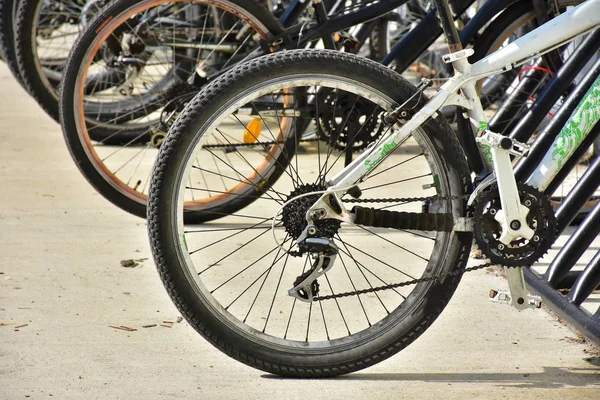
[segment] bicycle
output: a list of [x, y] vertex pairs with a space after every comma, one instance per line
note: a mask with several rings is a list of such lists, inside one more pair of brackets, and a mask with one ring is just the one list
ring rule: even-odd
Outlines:
[[[423, 92], [432, 83], [425, 79], [418, 88], [383, 66], [348, 54], [323, 50], [297, 50], [270, 55], [242, 64], [207, 85], [187, 106], [175, 122], [160, 149], [150, 185], [148, 212], [149, 235], [155, 262], [169, 295], [189, 323], [214, 346], [238, 361], [267, 372], [294, 377], [326, 377], [352, 372], [385, 360], [417, 339], [445, 308], [464, 273], [498, 263], [506, 268], [510, 292], [502, 295], [517, 309], [539, 306], [540, 298], [528, 293], [522, 272], [543, 255], [597, 186], [600, 164], [597, 160], [555, 213], [544, 191], [555, 183], [575, 152], [600, 130], [600, 60], [595, 64], [566, 102], [580, 104], [566, 117], [558, 135], [538, 140], [532, 147], [490, 130], [476, 90], [476, 81], [520, 65], [587, 32], [591, 43], [599, 40], [600, 0], [589, 0], [555, 18], [507, 46], [470, 65], [471, 50], [463, 49], [446, 0], [435, 0], [449, 50], [444, 59], [456, 73], [428, 100]], [[261, 135], [283, 137], [303, 118], [312, 119], [318, 131], [336, 123], [349, 127], [358, 120], [371, 131], [382, 130], [382, 135], [347, 167], [323, 144], [317, 142], [317, 157], [292, 154], [277, 182], [266, 182], [257, 172], [250, 181], [244, 178], [264, 157], [241, 146], [215, 164], [203, 146], [235, 141], [248, 132], [256, 133], [246, 116], [257, 102], [271, 101], [273, 111]], [[550, 282], [560, 280], [599, 232], [600, 206], [596, 206], [550, 269]], [[185, 201], [198, 192], [213, 190], [219, 183], [224, 188], [213, 194], [213, 201], [228, 202], [244, 197], [246, 203], [227, 214], [212, 213], [212, 222], [194, 226], [185, 221]], [[468, 113], [470, 123], [463, 132], [475, 132], [481, 152], [465, 150], [438, 110], [451, 103]], [[577, 280], [568, 299], [576, 309], [600, 283], [600, 257], [595, 257]], [[578, 310], [587, 320], [579, 325], [593, 339], [600, 341], [599, 316]], [[472, 239], [491, 262], [466, 269]], [[477, 157], [489, 174], [473, 182], [467, 159]], [[519, 158], [525, 167], [513, 172], [511, 156]], [[298, 100], [308, 94], [313, 100], [310, 107]], [[286, 147], [276, 138], [269, 146]], [[341, 103], [357, 106], [336, 107]]]

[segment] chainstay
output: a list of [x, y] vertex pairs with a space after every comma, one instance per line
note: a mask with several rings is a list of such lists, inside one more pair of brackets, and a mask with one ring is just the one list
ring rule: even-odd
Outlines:
[[347, 297], [364, 294], [373, 293], [386, 290], [428, 282], [449, 277], [457, 276], [465, 274], [465, 273], [489, 267], [496, 264], [492, 263], [485, 263], [483, 264], [459, 270], [451, 271], [450, 272], [429, 277], [415, 279], [398, 283], [387, 285], [358, 290], [357, 291], [347, 292], [323, 296], [317, 296], [313, 298], [313, 301], [322, 301]]

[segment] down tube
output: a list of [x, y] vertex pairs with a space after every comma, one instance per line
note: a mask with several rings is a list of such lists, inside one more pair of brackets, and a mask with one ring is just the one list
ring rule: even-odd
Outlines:
[[582, 100], [559, 133], [538, 167], [527, 183], [542, 191], [544, 191], [553, 179], [596, 124], [600, 119], [600, 75], [599, 75]]

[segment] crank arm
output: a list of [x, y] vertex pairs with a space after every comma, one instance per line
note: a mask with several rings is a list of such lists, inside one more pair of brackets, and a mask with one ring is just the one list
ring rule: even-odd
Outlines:
[[514, 151], [514, 142], [510, 139], [505, 137], [498, 139], [499, 134], [489, 131], [485, 131], [484, 135], [476, 140], [490, 146], [494, 164], [494, 174], [497, 182], [502, 209], [496, 214], [495, 219], [502, 225], [502, 233], [499, 240], [507, 246], [516, 239], [520, 238], [531, 239], [535, 232], [529, 227], [526, 220], [529, 210], [521, 202], [517, 187], [516, 179], [515, 179], [510, 156]]
[[510, 304], [518, 310], [522, 310], [528, 308], [539, 308], [541, 303], [541, 299], [539, 296], [531, 295], [528, 291], [526, 287], [522, 269], [521, 267], [511, 268], [505, 267], [505, 272], [506, 274], [510, 292]]

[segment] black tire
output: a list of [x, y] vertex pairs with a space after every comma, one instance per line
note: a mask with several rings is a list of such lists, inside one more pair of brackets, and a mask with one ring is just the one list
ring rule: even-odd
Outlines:
[[17, 0], [0, 0], [0, 53], [13, 75], [22, 86], [23, 84], [16, 59], [14, 37], [14, 18], [17, 5]]
[[[295, 76], [304, 79], [311, 74], [333, 80], [339, 77], [345, 82], [357, 82], [360, 87], [370, 87], [400, 105], [416, 91], [415, 87], [389, 69], [367, 59], [333, 51], [295, 50], [261, 57], [231, 71], [209, 85], [190, 102], [167, 138], [160, 152], [151, 183], [148, 213], [149, 234], [155, 261], [162, 280], [171, 298], [191, 325], [213, 345], [231, 357], [250, 366], [275, 374], [294, 377], [323, 377], [339, 375], [365, 368], [386, 359], [409, 345], [430, 326], [448, 303], [460, 280], [458, 276], [427, 284], [424, 297], [401, 312], [394, 312], [380, 322], [386, 328], [363, 331], [352, 338], [353, 342], [344, 344], [334, 339], [322, 343], [322, 348], [311, 347], [308, 341], [296, 346], [277, 345], [263, 337], [249, 333], [251, 328], [240, 328], [219, 312], [221, 306], [214, 306], [211, 299], [204, 297], [194, 280], [198, 277], [184, 266], [183, 253], [188, 250], [179, 245], [176, 208], [179, 185], [186, 162], [205, 129], [226, 110], [238, 95], [246, 94], [270, 80]], [[464, 154], [454, 134], [442, 117], [424, 124], [425, 134], [431, 141], [447, 175], [439, 178], [462, 196], [471, 191], [470, 177]], [[460, 270], [466, 265], [471, 244], [471, 234], [452, 235], [446, 258], [435, 264], [435, 273]], [[464, 201], [453, 201], [453, 207], [460, 214], [465, 212]], [[434, 273], [428, 269], [424, 273]]]
[[[76, 45], [72, 48], [66, 68], [60, 94], [60, 109], [62, 130], [67, 144], [72, 156], [80, 170], [93, 187], [107, 199], [122, 209], [140, 217], [146, 217], [146, 194], [131, 193], [130, 188], [122, 187], [125, 183], [116, 178], [112, 181], [110, 176], [101, 169], [111, 170], [89, 153], [91, 146], [91, 140], [103, 140], [105, 134], [114, 134], [109, 131], [101, 133], [100, 137], [79, 132], [77, 123], [78, 116], [75, 103], [76, 83], [82, 63], [90, 46], [102, 30], [109, 26], [108, 22], [133, 9], [140, 10], [151, 7], [157, 2], [153, 0], [148, 0], [141, 2], [137, 0], [114, 1], [103, 9], [89, 25], [88, 29], [79, 37]], [[279, 34], [283, 29], [279, 22], [263, 7], [251, 0], [232, 0], [231, 4], [236, 7], [234, 11], [261, 24], [266, 30], [266, 34]], [[123, 143], [119, 138], [116, 143]]]

